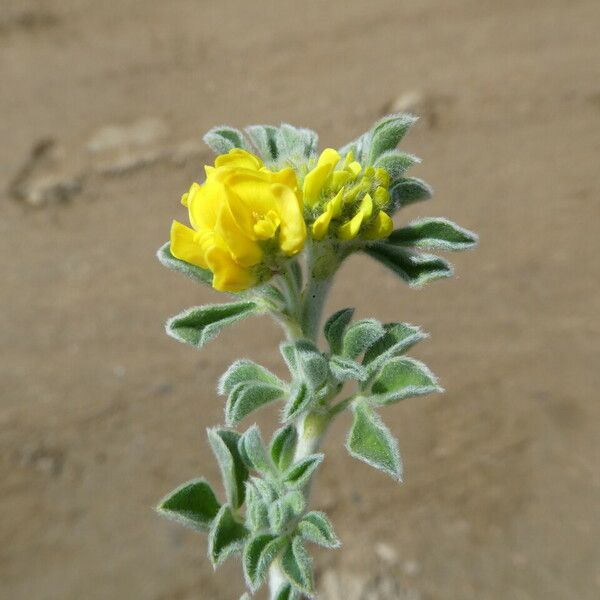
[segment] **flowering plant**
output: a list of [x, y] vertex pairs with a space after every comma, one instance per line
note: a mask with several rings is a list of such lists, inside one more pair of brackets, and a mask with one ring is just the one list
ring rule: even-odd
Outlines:
[[[203, 139], [218, 155], [213, 166], [205, 166], [205, 183], [194, 183], [181, 200], [188, 210], [190, 227], [174, 220], [170, 240], [157, 254], [163, 265], [234, 296], [230, 302], [192, 308], [168, 320], [167, 334], [200, 349], [224, 328], [250, 315], [269, 315], [281, 325], [287, 339], [279, 347], [290, 374], [287, 382], [249, 359], [236, 360], [219, 380], [218, 392], [226, 397], [225, 426], [208, 429], [209, 442], [221, 470], [225, 494], [221, 501], [205, 478], [192, 479], [163, 498], [158, 512], [196, 530], [208, 532], [208, 555], [215, 567], [234, 554], [241, 557], [249, 597], [268, 579], [271, 600], [315, 598], [313, 570], [306, 542], [336, 549], [340, 543], [326, 514], [309, 508], [311, 480], [325, 457], [319, 450], [329, 424], [341, 411], [350, 410], [354, 418], [345, 445], [350, 455], [402, 481], [402, 463], [395, 438], [379, 417], [379, 409], [404, 399], [441, 391], [436, 377], [423, 363], [404, 355], [409, 348], [426, 336], [418, 327], [405, 323], [381, 323], [374, 319], [353, 320], [353, 308], [345, 308], [332, 314], [324, 324], [325, 349], [318, 347], [321, 315], [333, 277], [343, 260], [358, 252], [365, 253], [392, 270], [413, 288], [453, 274], [448, 261], [421, 250], [462, 250], [475, 246], [478, 236], [443, 218], [420, 219], [394, 230], [392, 217], [401, 207], [431, 197], [431, 188], [420, 179], [406, 176], [407, 169], [419, 159], [395, 149], [416, 118], [402, 114], [385, 117], [366, 133], [340, 150], [328, 148], [318, 154], [316, 132], [287, 125], [248, 127], [244, 133], [229, 127], [214, 128]], [[266, 444], [256, 424], [239, 434], [234, 428], [255, 410], [268, 404], [280, 406], [281, 425]]]

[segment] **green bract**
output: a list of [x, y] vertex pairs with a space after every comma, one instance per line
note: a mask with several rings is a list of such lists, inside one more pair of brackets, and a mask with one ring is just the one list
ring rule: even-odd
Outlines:
[[[388, 268], [413, 288], [453, 274], [452, 267], [445, 259], [427, 252], [464, 250], [475, 246], [478, 236], [444, 218], [420, 218], [392, 230], [389, 217], [405, 206], [431, 197], [429, 184], [405, 173], [420, 160], [396, 147], [417, 119], [405, 114], [384, 117], [370, 130], [338, 151], [345, 165], [338, 172], [331, 165], [317, 166], [317, 133], [285, 124], [278, 127], [259, 125], [240, 130], [224, 126], [209, 131], [203, 139], [218, 155], [239, 148], [256, 154], [270, 170], [294, 169], [299, 182], [311, 171], [312, 184], [325, 202], [328, 186], [340, 185], [364, 168], [364, 182], [343, 190], [347, 200], [355, 193], [364, 209], [359, 215], [355, 204], [344, 209], [330, 205], [331, 218], [341, 218], [333, 231], [340, 231], [343, 218], [349, 231], [351, 219], [367, 219], [361, 234], [345, 239], [324, 236], [320, 239], [308, 237], [304, 253], [268, 266], [273, 269], [268, 283], [236, 293], [229, 302], [191, 308], [167, 321], [167, 334], [200, 349], [224, 328], [252, 315], [269, 315], [282, 327], [286, 337], [279, 349], [289, 375], [283, 377], [249, 359], [236, 360], [219, 379], [217, 392], [225, 398], [225, 427], [208, 428], [208, 440], [222, 474], [223, 492], [216, 492], [204, 478], [190, 479], [159, 502], [158, 511], [172, 520], [208, 534], [208, 555], [215, 567], [234, 554], [240, 558], [248, 591], [241, 600], [247, 600], [268, 580], [271, 600], [294, 600], [317, 597], [312, 564], [306, 543], [334, 549], [341, 545], [326, 514], [310, 508], [310, 492], [314, 477], [325, 458], [320, 445], [332, 419], [347, 409], [353, 415], [345, 446], [350, 455], [401, 481], [403, 473], [398, 442], [381, 417], [389, 407], [405, 399], [443, 391], [427, 365], [405, 354], [427, 335], [417, 326], [402, 322], [382, 323], [374, 318], [354, 319], [354, 308], [342, 308], [331, 315], [323, 325], [324, 347], [319, 341], [321, 315], [333, 277], [342, 262], [356, 252], [363, 252]], [[276, 405], [282, 423], [270, 437], [264, 437], [255, 423], [240, 433], [232, 429], [259, 408]], [[157, 253], [162, 264], [203, 284], [212, 284], [213, 272], [175, 258], [166, 243]], [[374, 180], [383, 184], [372, 201], [390, 225], [383, 237], [370, 236], [369, 203], [363, 200]], [[260, 331], [254, 341], [261, 343]]]

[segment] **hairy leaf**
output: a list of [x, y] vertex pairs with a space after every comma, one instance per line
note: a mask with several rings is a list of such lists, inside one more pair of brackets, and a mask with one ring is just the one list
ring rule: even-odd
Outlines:
[[341, 544], [334, 532], [332, 524], [324, 513], [316, 511], [311, 511], [305, 515], [298, 524], [298, 531], [302, 537], [306, 540], [328, 548], [338, 548]]
[[372, 345], [368, 349], [365, 353], [363, 362], [369, 375], [375, 374], [387, 360], [401, 354], [418, 342], [428, 336], [420, 328], [405, 323], [390, 323], [384, 325], [385, 334]]
[[228, 398], [225, 411], [226, 419], [226, 424], [229, 426], [235, 425], [252, 412], [271, 402], [282, 398], [285, 392], [280, 386], [254, 381], [250, 381], [237, 384], [232, 391]]
[[237, 302], [208, 305], [191, 308], [169, 319], [166, 326], [167, 334], [179, 341], [187, 343], [200, 348], [215, 337], [223, 328], [251, 315], [262, 312], [263, 308], [253, 301], [241, 301]]
[[282, 345], [293, 348], [295, 358], [292, 360], [295, 362], [297, 374], [305, 381], [309, 388], [313, 390], [318, 390], [327, 380], [329, 375], [328, 362], [325, 357], [311, 341], [301, 339], [291, 342]]
[[230, 394], [234, 388], [240, 383], [251, 382], [259, 382], [273, 385], [284, 389], [285, 385], [278, 377], [265, 368], [247, 359], [241, 359], [235, 361], [220, 378], [218, 385], [218, 393], [222, 395]]
[[275, 161], [278, 157], [278, 153], [276, 141], [275, 139], [277, 131], [277, 127], [262, 125], [248, 126], [245, 130], [262, 159], [268, 162]]
[[228, 153], [231, 149], [238, 148], [249, 150], [249, 147], [241, 131], [231, 127], [224, 126], [214, 128], [207, 132], [203, 138], [204, 142], [217, 154], [223, 154]]
[[300, 600], [300, 593], [296, 590], [289, 584], [283, 584], [277, 591], [274, 597], [274, 600]]
[[408, 357], [398, 357], [387, 361], [373, 382], [371, 389], [371, 399], [379, 404], [390, 404], [406, 398], [442, 391], [438, 384], [437, 379], [424, 363]]
[[394, 231], [388, 238], [388, 242], [397, 245], [413, 247], [445, 250], [452, 251], [469, 249], [477, 245], [478, 237], [475, 233], [461, 227], [446, 218], [423, 218], [411, 222], [407, 226]]
[[390, 177], [390, 185], [393, 187], [395, 183], [399, 182], [406, 171], [412, 166], [421, 162], [419, 158], [413, 155], [392, 150], [385, 152], [375, 161], [374, 166], [378, 168], [382, 168], [387, 171]]
[[383, 242], [368, 243], [364, 250], [368, 255], [380, 262], [394, 272], [412, 287], [418, 287], [437, 279], [451, 277], [453, 273], [452, 266], [445, 260], [435, 255], [414, 253], [394, 245]]
[[297, 432], [294, 425], [287, 425], [278, 430], [274, 435], [271, 443], [270, 450], [271, 459], [280, 471], [285, 471], [289, 466], [293, 459], [296, 447], [297, 439]]
[[323, 454], [313, 454], [302, 459], [290, 466], [283, 476], [285, 482], [299, 489], [303, 487], [307, 483], [314, 472], [323, 460], [324, 456]]
[[260, 587], [271, 564], [276, 557], [283, 549], [287, 543], [287, 539], [278, 537], [268, 533], [262, 533], [256, 535], [249, 539], [244, 548], [243, 559], [244, 575], [249, 588], [254, 592]]
[[219, 511], [213, 522], [210, 530], [208, 543], [209, 547], [208, 553], [211, 561], [215, 567], [222, 563], [228, 556], [241, 550], [243, 544], [248, 532], [244, 526], [235, 519], [229, 505], [223, 505]]
[[382, 422], [379, 417], [367, 402], [362, 401], [353, 404], [353, 423], [346, 442], [346, 447], [351, 455], [389, 474], [396, 479], [401, 480], [402, 476], [402, 465], [396, 441], [388, 429]]
[[248, 477], [248, 471], [238, 451], [238, 444], [240, 437], [238, 433], [224, 429], [215, 428], [207, 430], [209, 442], [220, 468], [228, 501], [234, 508], [238, 508], [244, 502], [245, 487], [245, 483]]
[[329, 365], [331, 372], [336, 379], [341, 382], [348, 380], [352, 380], [363, 381], [367, 379], [368, 373], [364, 367], [351, 359], [344, 358], [340, 356], [331, 356]]
[[326, 322], [324, 326], [324, 333], [330, 347], [332, 354], [340, 354], [342, 351], [342, 342], [345, 330], [351, 321], [354, 313], [354, 308], [345, 308], [334, 313]]
[[307, 129], [302, 129], [294, 127], [288, 124], [282, 124], [277, 130], [275, 138], [280, 158], [287, 157], [301, 157], [308, 158], [315, 152], [318, 142], [318, 137], [315, 131]]
[[380, 322], [374, 319], [365, 319], [354, 322], [347, 330], [344, 336], [342, 352], [343, 356], [354, 359], [365, 352], [374, 343], [385, 334], [385, 330]]
[[267, 454], [257, 425], [252, 425], [241, 437], [238, 445], [241, 455], [250, 466], [261, 473], [268, 473], [272, 471], [273, 467]]
[[291, 388], [289, 397], [283, 412], [283, 421], [287, 422], [295, 418], [310, 409], [314, 401], [314, 395], [304, 381], [300, 381], [296, 380]]
[[254, 532], [268, 527], [268, 511], [267, 504], [258, 490], [251, 482], [248, 482], [246, 488], [246, 519], [247, 527]]
[[402, 178], [390, 188], [390, 205], [386, 208], [386, 212], [393, 214], [402, 207], [409, 205], [413, 203], [426, 200], [432, 197], [433, 191], [431, 187], [424, 181], [420, 179], [412, 177]]
[[281, 560], [281, 566], [284, 573], [291, 583], [301, 592], [305, 594], [310, 598], [314, 597], [314, 584], [311, 559], [305, 549], [302, 539], [299, 537], [295, 537], [284, 553]]
[[409, 114], [394, 114], [385, 117], [376, 123], [372, 130], [369, 159], [369, 164], [373, 164], [383, 153], [395, 149], [408, 130], [417, 118]]
[[167, 495], [160, 503], [157, 509], [161, 514], [184, 525], [200, 531], [208, 531], [213, 520], [220, 509], [220, 505], [211, 487], [203, 477], [186, 482]]
[[170, 250], [170, 242], [167, 242], [157, 250], [157, 257], [162, 265], [172, 270], [183, 274], [190, 278], [202, 283], [212, 285], [213, 275], [210, 270], [201, 268], [181, 260], [173, 256]]

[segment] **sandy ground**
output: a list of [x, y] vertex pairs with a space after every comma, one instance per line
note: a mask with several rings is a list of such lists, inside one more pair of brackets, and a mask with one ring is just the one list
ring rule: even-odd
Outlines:
[[237, 564], [228, 564], [215, 575], [204, 557], [205, 540], [158, 518], [151, 509], [162, 495], [181, 481], [202, 474], [216, 480], [218, 472], [206, 446], [204, 428], [221, 422], [222, 404], [213, 383], [233, 358], [245, 355], [281, 372], [275, 349], [280, 333], [264, 319], [244, 323], [199, 353], [164, 336], [162, 321], [187, 306], [217, 300], [219, 296], [159, 267], [153, 251], [166, 240], [171, 219], [182, 212], [177, 200], [210, 157], [199, 138], [212, 125], [287, 121], [317, 129], [325, 145], [338, 145], [362, 131], [396, 103], [424, 116], [403, 146], [425, 158], [416, 172], [435, 185], [436, 200], [404, 211], [400, 221], [420, 215], [445, 215], [482, 234], [479, 250], [456, 257], [457, 277], [412, 292], [371, 261], [356, 259], [341, 272], [328, 308], [355, 303], [361, 314], [422, 324], [433, 336], [414, 352], [437, 372], [448, 392], [443, 396], [411, 401], [387, 410], [386, 419], [399, 436], [407, 471], [403, 487], [349, 458], [341, 447], [348, 419], [340, 420], [329, 439], [314, 505], [328, 510], [345, 545], [342, 551], [318, 554], [318, 583], [326, 600], [595, 600], [600, 597], [599, 562], [598, 391], [600, 386], [598, 253], [600, 118], [600, 4], [595, 0], [242, 2], [107, 0], [4, 0], [0, 5], [0, 399], [0, 597], [16, 600], [236, 600], [242, 588]]

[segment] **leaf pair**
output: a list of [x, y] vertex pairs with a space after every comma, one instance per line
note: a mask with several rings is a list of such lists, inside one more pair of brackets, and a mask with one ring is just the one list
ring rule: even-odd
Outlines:
[[265, 162], [272, 163], [276, 162], [283, 163], [287, 160], [307, 159], [316, 153], [318, 142], [318, 135], [311, 129], [297, 128], [287, 124], [283, 124], [279, 127], [263, 125], [250, 126], [245, 129], [245, 134], [239, 130], [231, 127], [223, 126], [211, 129], [203, 138], [206, 144], [217, 154], [224, 154], [235, 148], [239, 148], [252, 152], [256, 152]]
[[233, 363], [219, 381], [218, 388], [219, 394], [228, 396], [225, 410], [226, 424], [232, 427], [252, 412], [271, 402], [282, 398], [287, 393], [287, 385], [267, 369], [247, 359], [242, 359]]
[[449, 262], [435, 255], [415, 251], [415, 249], [436, 249], [448, 251], [457, 251], [472, 248], [477, 244], [478, 236], [446, 219], [440, 218], [427, 218], [414, 221], [407, 226], [396, 230], [385, 240], [367, 243], [363, 251], [393, 271], [411, 286], [418, 287], [437, 279], [449, 277], [453, 275], [453, 268]]
[[249, 532], [234, 516], [230, 504], [220, 505], [210, 485], [203, 479], [195, 479], [184, 484], [169, 494], [162, 500], [157, 509], [162, 514], [170, 519], [197, 530], [209, 532], [209, 556], [214, 566], [221, 564], [230, 555], [241, 550]]

